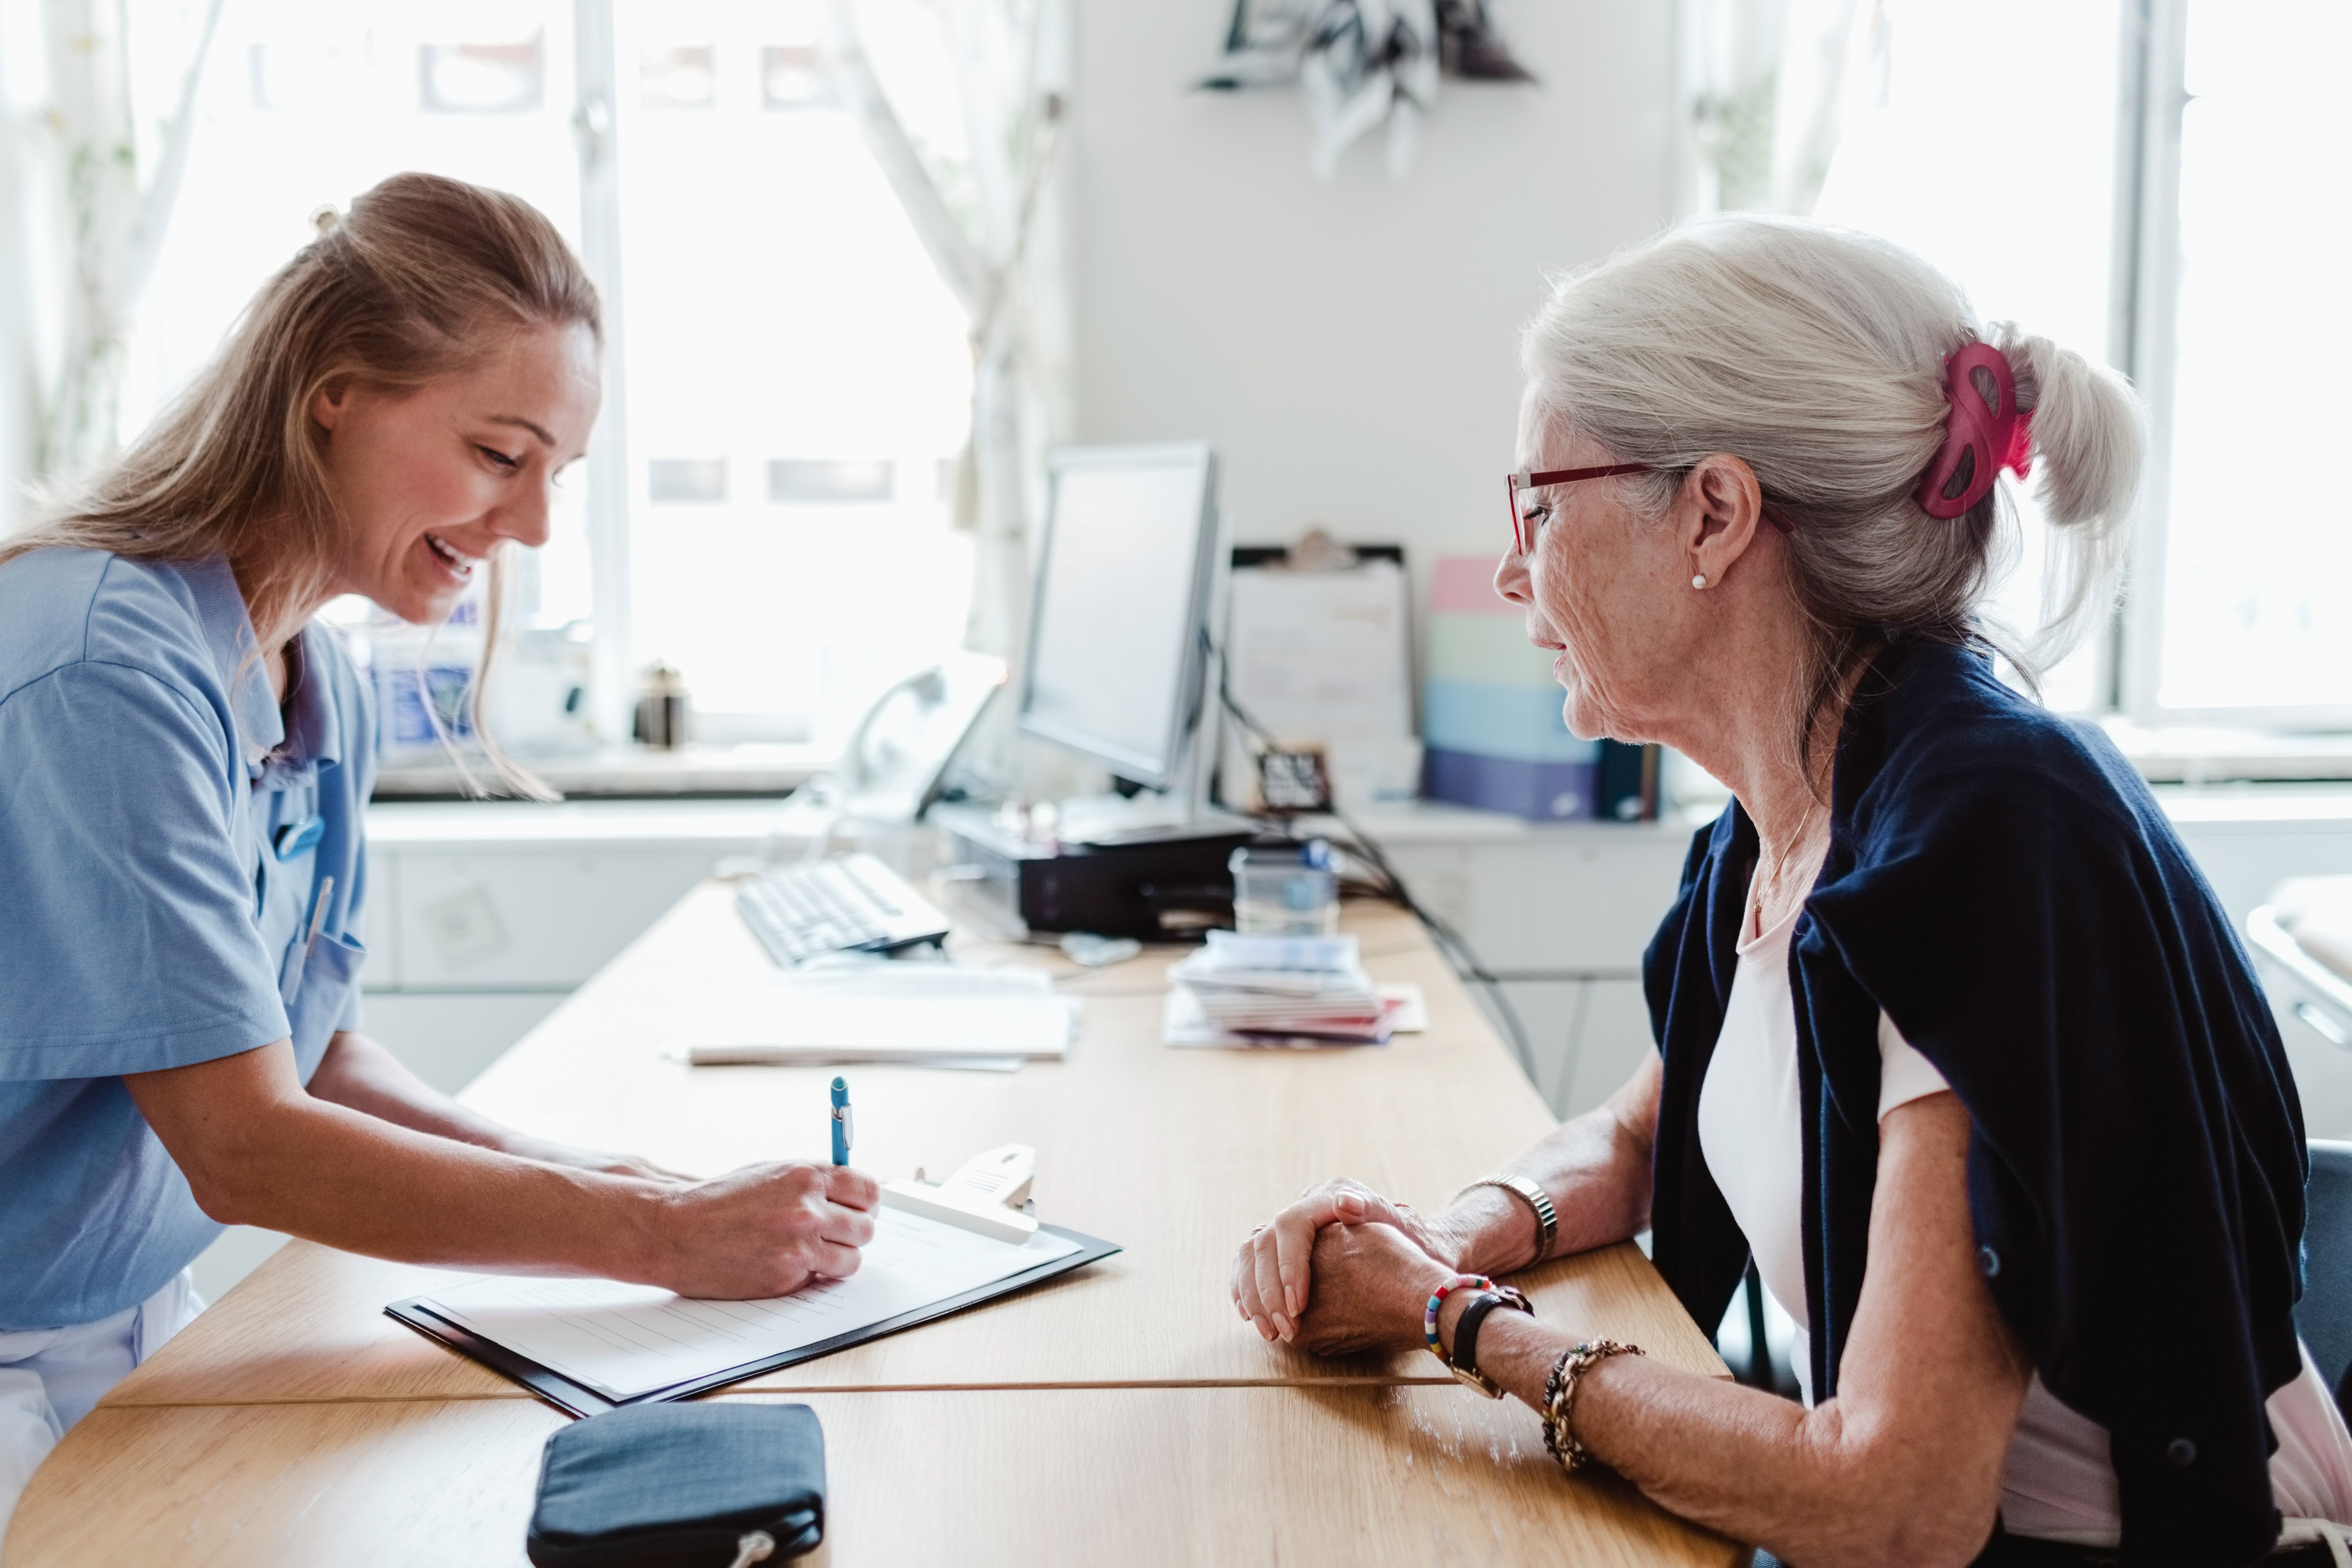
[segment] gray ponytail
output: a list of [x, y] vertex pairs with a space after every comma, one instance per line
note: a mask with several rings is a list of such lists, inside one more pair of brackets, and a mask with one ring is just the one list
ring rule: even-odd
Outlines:
[[[1797, 597], [1816, 629], [1801, 738], [1850, 671], [1890, 637], [1993, 645], [2030, 679], [2073, 647], [2111, 605], [2145, 447], [2138, 402], [2119, 380], [2071, 351], [2003, 325], [1987, 338], [1959, 289], [1924, 261], [1882, 240], [1803, 220], [1738, 214], [1694, 221], [1590, 268], [1560, 276], [1521, 342], [1522, 368], [1544, 408], [1622, 460], [1653, 464], [1663, 473], [1615, 481], [1637, 510], [1662, 514], [1686, 468], [1718, 451], [1742, 457], [1794, 531], [1787, 536]], [[1999, 488], [1957, 520], [1930, 520], [1913, 497], [1945, 434], [1944, 357], [1981, 337], [2010, 359], [2022, 406], [2032, 408], [2033, 474], [2053, 530], [2040, 628], [2015, 647], [1984, 616], [1987, 593], [2018, 550], [2018, 525]]]
[[2043, 337], [2021, 335], [2012, 323], [1996, 322], [1992, 341], [2009, 361], [2019, 383], [2021, 405], [2033, 409], [2032, 436], [2038, 502], [2054, 531], [2043, 584], [2041, 623], [2020, 665], [2030, 674], [2047, 668], [2073, 650], [2113, 605], [2145, 457], [2144, 424], [2139, 401], [2116, 375]]

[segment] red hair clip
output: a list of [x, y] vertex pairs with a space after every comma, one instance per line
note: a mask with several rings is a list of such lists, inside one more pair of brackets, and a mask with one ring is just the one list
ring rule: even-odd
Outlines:
[[1944, 441], [1923, 478], [1916, 499], [1929, 516], [1942, 520], [1962, 516], [1990, 492], [2000, 471], [2005, 468], [2023, 479], [2031, 472], [2030, 411], [2018, 408], [2014, 375], [2005, 355], [1989, 344], [1971, 342], [1946, 359], [1946, 391], [1949, 407]]

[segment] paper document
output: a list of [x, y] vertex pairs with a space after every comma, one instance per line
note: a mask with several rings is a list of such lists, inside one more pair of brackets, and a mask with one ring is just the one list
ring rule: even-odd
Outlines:
[[854, 967], [761, 975], [701, 991], [672, 1023], [670, 1043], [696, 1065], [991, 1059], [1051, 1059], [1067, 1054], [1081, 1004], [1054, 992], [1049, 975], [1035, 970], [967, 970], [943, 964], [876, 963]]
[[750, 1301], [694, 1300], [654, 1287], [582, 1279], [483, 1278], [422, 1299], [423, 1308], [618, 1403], [877, 1325], [1079, 1251], [1078, 1242], [1042, 1230], [1019, 1246], [999, 1241], [915, 1214], [886, 1207], [877, 1215], [877, 1233], [856, 1274], [845, 1280], [819, 1282], [786, 1297]]
[[[1234, 701], [1286, 744], [1322, 746], [1334, 794], [1343, 810], [1417, 794], [1422, 753], [1412, 739], [1408, 578], [1397, 563], [1377, 559], [1339, 571], [1237, 569], [1231, 575], [1227, 680]], [[1226, 749], [1224, 798], [1247, 803], [1259, 795], [1247, 748]]]
[[1254, 1049], [1331, 1047], [1383, 1043], [1387, 1035], [1423, 1032], [1428, 1027], [1428, 1009], [1422, 987], [1410, 982], [1375, 985], [1384, 1009], [1381, 1036], [1378, 1040], [1339, 1032], [1326, 1033], [1276, 1027], [1243, 1031], [1219, 1026], [1202, 1008], [1197, 996], [1183, 986], [1171, 986], [1163, 1005], [1163, 1044], [1170, 1047]]

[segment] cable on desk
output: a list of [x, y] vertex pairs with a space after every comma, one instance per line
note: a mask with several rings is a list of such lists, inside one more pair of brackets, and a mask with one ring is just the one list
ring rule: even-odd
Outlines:
[[[1354, 842], [1352, 846], [1378, 875], [1374, 894], [1391, 900], [1413, 917], [1432, 936], [1461, 978], [1476, 982], [1485, 990], [1504, 1026], [1525, 1074], [1534, 1084], [1537, 1071], [1529, 1037], [1499, 977], [1486, 965], [1462, 934], [1415, 900], [1378, 840], [1339, 807], [1335, 800], [1327, 810]], [[1218, 674], [1217, 696], [1223, 709], [1261, 745], [1277, 749], [1281, 743], [1241, 706], [1230, 691], [1227, 663], [1204, 626], [1201, 633], [1203, 648], [1216, 660]], [[1288, 833], [1290, 826], [1280, 819], [1258, 816], [1254, 819]]]

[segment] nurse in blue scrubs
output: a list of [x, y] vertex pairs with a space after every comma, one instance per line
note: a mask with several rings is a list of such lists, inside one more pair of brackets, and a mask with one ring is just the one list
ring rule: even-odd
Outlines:
[[559, 1146], [484, 1121], [429, 1089], [359, 1031], [373, 722], [368, 695], [332, 635], [310, 617], [332, 596], [359, 593], [412, 622], [437, 622], [505, 550], [545, 541], [551, 479], [582, 453], [599, 408], [600, 321], [594, 289], [546, 219], [516, 198], [431, 176], [398, 175], [368, 193], [261, 289], [216, 361], [118, 464], [50, 517], [0, 544], [0, 1530], [39, 1459], [101, 1394], [197, 1311], [185, 1268], [226, 1224], [253, 1224], [384, 1258], [642, 1281], [703, 1297], [764, 1298], [856, 1270], [879, 1194], [865, 1174], [807, 1163], [768, 1163], [696, 1182], [633, 1159]]

